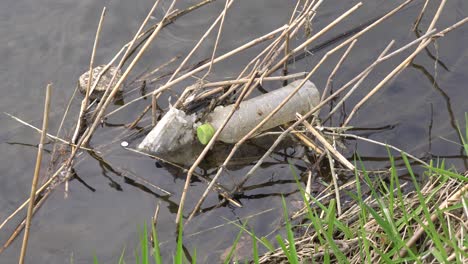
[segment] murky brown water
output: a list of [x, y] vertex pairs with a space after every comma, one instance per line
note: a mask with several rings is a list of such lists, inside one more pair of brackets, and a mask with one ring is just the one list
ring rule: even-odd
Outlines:
[[[184, 174], [170, 167], [159, 168], [153, 160], [124, 150], [120, 146], [120, 141], [109, 144], [108, 137], [117, 137], [125, 130], [120, 125], [131, 121], [147, 104], [143, 102], [128, 108], [108, 120], [109, 125], [101, 129], [93, 139], [93, 144], [98, 145], [105, 141], [107, 145], [99, 147], [106, 164], [84, 154], [75, 171], [82, 181], [74, 180], [70, 183], [69, 197], [64, 200], [64, 186], [58, 187], [34, 218], [28, 253], [29, 263], [68, 263], [72, 257], [75, 263], [89, 263], [96, 253], [101, 263], [115, 263], [124, 248], [131, 264], [134, 246], [138, 240], [137, 227], [150, 219], [156, 205], [160, 202], [159, 231], [165, 257], [172, 257], [174, 249], [174, 220], [184, 181]], [[41, 124], [44, 92], [47, 82], [54, 82], [50, 130], [56, 131], [65, 106], [79, 76], [87, 67], [101, 8], [107, 3], [108, 10], [96, 59], [96, 63], [106, 63], [135, 32], [152, 3], [146, 0], [128, 1], [49, 1], [5, 0], [0, 2], [0, 80], [1, 88], [0, 111], [13, 114], [37, 126]], [[419, 157], [444, 157], [447, 163], [461, 170], [467, 170], [467, 160], [462, 158], [462, 148], [444, 139], [459, 142], [454, 126], [457, 119], [461, 124], [467, 111], [468, 55], [468, 27], [465, 26], [437, 41], [437, 48], [430, 46], [429, 51], [440, 60], [438, 64], [426, 53], [421, 53], [411, 66], [390, 83], [359, 112], [351, 124], [361, 128], [380, 128], [354, 131], [359, 135], [394, 145]], [[191, 251], [196, 247], [200, 263], [218, 258], [233, 241], [239, 229], [233, 225], [226, 225], [212, 230], [208, 229], [232, 220], [263, 212], [249, 220], [249, 225], [259, 235], [266, 235], [280, 220], [280, 196], [284, 193], [289, 203], [299, 198], [285, 155], [302, 171], [305, 167], [294, 148], [282, 149], [270, 158], [249, 184], [249, 188], [240, 196], [243, 208], [225, 206], [215, 207], [219, 199], [213, 192], [204, 204], [205, 212], [196, 217], [186, 229], [185, 246]], [[4, 115], [0, 115], [0, 222], [28, 197], [39, 135]], [[236, 1], [227, 18], [219, 53], [230, 50], [287, 22], [294, 1]], [[421, 0], [411, 6], [361, 38], [335, 79], [335, 88], [353, 77], [379, 54], [392, 38], [399, 46], [415, 38], [410, 28], [421, 7]], [[204, 32], [225, 4], [221, 0], [183, 17], [162, 31], [158, 40], [134, 72], [139, 72], [187, 52]], [[393, 2], [380, 0], [366, 3], [361, 9], [321, 40], [325, 40], [389, 10], [394, 6]], [[387, 165], [387, 153], [384, 148], [361, 142], [347, 141], [349, 159], [356, 150], [369, 168], [380, 168]], [[318, 13], [313, 29], [317, 31], [354, 4], [340, 1], [325, 1]], [[437, 27], [445, 28], [468, 15], [468, 2], [464, 0], [448, 1]], [[211, 79], [219, 79], [234, 75], [259, 48], [255, 48], [245, 54], [217, 65]], [[355, 103], [398, 63], [398, 58], [376, 69], [361, 89], [346, 105], [344, 111], [349, 113]], [[231, 187], [248, 170], [258, 148], [252, 148], [250, 157], [244, 157], [223, 176], [222, 182]], [[145, 178], [171, 192], [173, 196], [166, 196], [154, 189], [146, 189], [117, 175], [112, 169], [119, 172], [127, 171]], [[0, 257], [1, 264], [17, 262], [21, 239], [17, 239]], [[336, 62], [336, 56], [312, 78], [319, 90], [323, 89], [330, 71]], [[192, 184], [186, 208], [192, 208], [206, 187], [204, 183], [197, 181]], [[309, 57], [292, 65], [292, 71], [309, 70], [325, 51], [320, 51], [316, 57]], [[20, 219], [18, 217], [0, 232], [0, 242], [4, 243]], [[203, 46], [197, 60], [210, 56], [212, 44]], [[208, 166], [198, 172], [210, 175], [214, 170]], [[79, 104], [75, 101], [72, 114], [74, 120]], [[179, 7], [185, 7], [197, 1], [186, 1]], [[71, 120], [65, 134], [71, 134]], [[141, 139], [131, 138], [131, 144], [135, 144]], [[275, 84], [266, 84], [267, 89], [274, 88]], [[156, 12], [160, 16], [164, 11], [163, 7]], [[422, 25], [429, 23], [426, 16]], [[342, 120], [332, 120], [335, 125]]]

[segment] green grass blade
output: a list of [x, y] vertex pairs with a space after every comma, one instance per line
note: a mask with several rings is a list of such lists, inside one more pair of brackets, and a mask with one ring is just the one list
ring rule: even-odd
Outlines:
[[298, 259], [297, 258], [297, 253], [295, 245], [294, 233], [293, 233], [290, 221], [289, 220], [289, 216], [288, 211], [286, 206], [286, 202], [283, 196], [282, 197], [282, 201], [284, 218], [286, 223], [286, 229], [289, 245], [289, 251], [291, 254], [293, 262], [290, 263], [299, 263]]
[[140, 234], [141, 255], [141, 263], [143, 264], [147, 264], [149, 263], [148, 254], [148, 233], [146, 220], [143, 229], [143, 233]]
[[258, 264], [259, 262], [258, 248], [257, 243], [257, 239], [253, 230], [251, 231], [252, 235], [251, 235], [253, 251], [253, 260], [255, 264]]
[[161, 254], [160, 249], [159, 241], [157, 231], [155, 227], [154, 223], [152, 223], [152, 232], [154, 247], [153, 251], [153, 255], [154, 263], [158, 264], [162, 264]]
[[118, 263], [120, 264], [124, 264], [125, 263], [124, 260], [125, 251], [125, 247], [124, 247], [120, 256], [119, 259]]
[[179, 219], [178, 233], [177, 240], [176, 253], [174, 261], [177, 264], [182, 264], [183, 258], [183, 250], [182, 246], [183, 246], [182, 242], [183, 236], [182, 238], [183, 230], [183, 222], [182, 213]]
[[279, 235], [278, 235], [275, 237], [277, 241], [281, 248], [282, 248], [283, 252], [287, 258], [289, 263], [295, 264], [294, 259], [284, 242], [281, 236]]
[[225, 264], [227, 264], [229, 263], [231, 259], [233, 254], [234, 254], [236, 248], [239, 240], [241, 236], [246, 228], [245, 228], [248, 222], [249, 221], [245, 221], [245, 222], [242, 227], [239, 231], [233, 244], [229, 253], [226, 257], [224, 261]]

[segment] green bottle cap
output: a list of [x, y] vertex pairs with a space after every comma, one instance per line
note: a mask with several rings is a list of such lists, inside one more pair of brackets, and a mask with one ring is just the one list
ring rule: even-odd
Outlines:
[[197, 137], [201, 144], [205, 145], [210, 141], [213, 136], [215, 132], [215, 131], [214, 127], [210, 124], [209, 123], [205, 123], [197, 128]]

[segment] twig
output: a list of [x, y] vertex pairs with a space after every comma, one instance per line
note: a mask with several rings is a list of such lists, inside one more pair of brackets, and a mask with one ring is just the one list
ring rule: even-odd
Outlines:
[[418, 158], [394, 146], [384, 143], [370, 139], [358, 136], [353, 134], [333, 133], [329, 132], [325, 132], [325, 134], [330, 135], [344, 137], [348, 138], [352, 138], [361, 140], [378, 145], [391, 148], [392, 149], [401, 153], [403, 153], [407, 156], [418, 162], [422, 164], [422, 165], [429, 166], [429, 164]]
[[[375, 67], [371, 67], [373, 68], [370, 68], [348, 92], [335, 106], [329, 113], [325, 119], [323, 120], [325, 121], [329, 119], [341, 106], [352, 94], [360, 85], [372, 71]], [[383, 57], [393, 45], [395, 41], [393, 39], [389, 44], [379, 56], [377, 60], [377, 61]]]
[[41, 136], [39, 145], [38, 147], [36, 163], [35, 167], [34, 174], [32, 181], [31, 191], [29, 200], [30, 200], [28, 207], [26, 221], [24, 236], [19, 259], [19, 264], [23, 264], [25, 259], [28, 242], [31, 222], [34, 205], [36, 194], [36, 190], [40, 171], [41, 167], [43, 148], [46, 138], [47, 131], [48, 125], [48, 121], [50, 104], [51, 90], [51, 84], [48, 84], [46, 90], [45, 102], [43, 118], [43, 123]]
[[[243, 78], [241, 79], [231, 80], [215, 82], [206, 83], [201, 85], [201, 88], [215, 87], [222, 86], [227, 86], [237, 84], [242, 84], [246, 83], [251, 79]], [[307, 72], [299, 72], [301, 73], [289, 74], [291, 75], [280, 76], [266, 77], [261, 80], [263, 81], [280, 81], [299, 78], [304, 78], [307, 74]], [[256, 77], [255, 81], [259, 81], [261, 79]]]
[[[337, 159], [343, 166], [352, 171], [354, 171], [356, 167], [352, 164], [340, 153], [310, 124], [306, 121], [304, 119], [303, 123], [305, 127], [309, 130], [324, 147], [327, 150], [333, 155], [333, 157]], [[299, 118], [302, 118], [302, 116], [298, 114]]]
[[[42, 130], [16, 117], [6, 112], [3, 113], [22, 124], [27, 126], [33, 129], [42, 134]], [[53, 135], [47, 133], [46, 136], [54, 140], [59, 141], [65, 144], [75, 147], [77, 147], [77, 145], [75, 144], [73, 144], [63, 139]], [[94, 151], [94, 150], [89, 148], [83, 147], [81, 147], [79, 148], [85, 150], [90, 151]]]
[[415, 22], [414, 21], [414, 25], [412, 29], [414, 31], [416, 31], [424, 14], [428, 4], [429, 0], [425, 0], [425, 2]]

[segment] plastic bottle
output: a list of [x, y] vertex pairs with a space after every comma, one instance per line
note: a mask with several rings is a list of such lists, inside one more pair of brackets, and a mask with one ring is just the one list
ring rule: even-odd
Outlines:
[[[226, 143], [236, 143], [256, 126], [285, 99], [290, 94], [294, 91], [303, 80], [297, 80], [284, 87], [242, 102], [222, 131], [217, 139]], [[261, 132], [296, 119], [296, 113], [305, 114], [319, 103], [319, 93], [315, 85], [308, 80], [299, 90], [287, 103], [260, 128], [258, 132]], [[208, 115], [206, 122], [210, 123], [216, 130], [220, 128], [225, 119], [232, 110], [234, 105], [216, 107], [212, 113]]]

